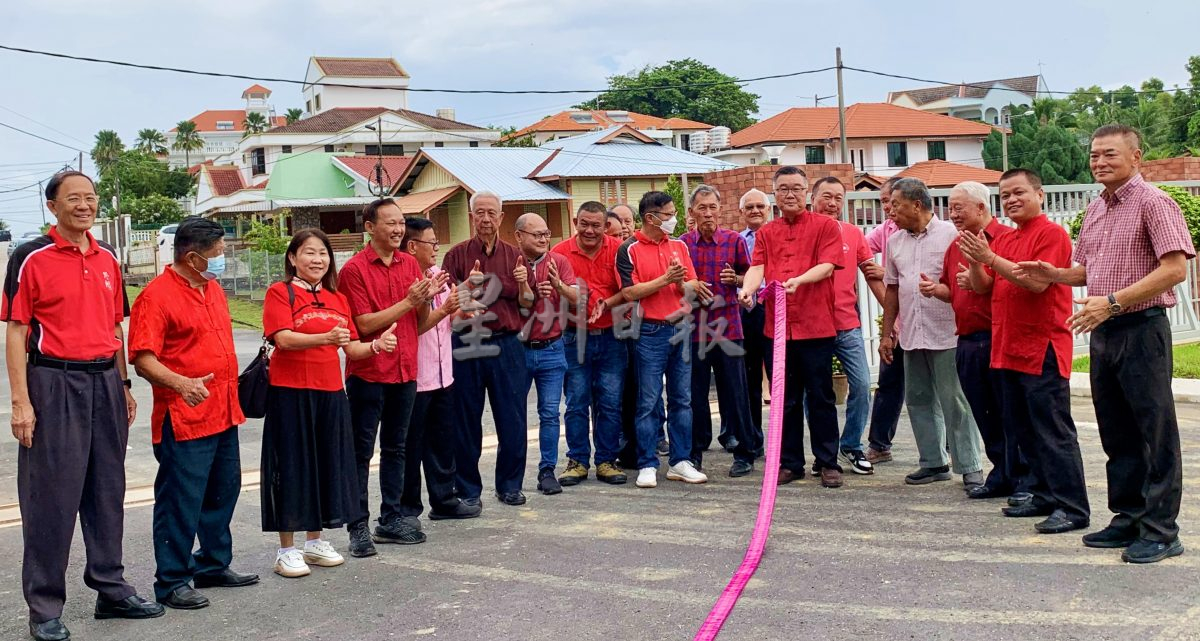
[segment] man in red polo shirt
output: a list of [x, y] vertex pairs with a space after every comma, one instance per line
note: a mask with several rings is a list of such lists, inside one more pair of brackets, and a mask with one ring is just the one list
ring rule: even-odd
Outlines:
[[[757, 232], [751, 263], [739, 294], [740, 302], [747, 307], [753, 306], [759, 286], [764, 281], [779, 281], [786, 289], [786, 361], [787, 377], [784, 399], [773, 399], [773, 407], [784, 406], [784, 430], [778, 484], [786, 484], [805, 476], [805, 460], [803, 438], [804, 416], [802, 400], [807, 402], [814, 459], [824, 487], [842, 487], [842, 470], [838, 463], [838, 425], [832, 381], [832, 365], [835, 337], [833, 272], [842, 267], [844, 261], [841, 232], [836, 221], [826, 216], [814, 214], [806, 209], [807, 177], [800, 168], [785, 165], [777, 171], [773, 179], [774, 191], [782, 216], [764, 225]], [[764, 334], [773, 337], [775, 312], [774, 299], [767, 300]], [[773, 351], [768, 347], [766, 368], [770, 371]]]
[[[624, 344], [616, 340], [613, 330], [613, 318], [609, 310], [623, 302], [615, 269], [616, 253], [622, 242], [604, 232], [606, 211], [601, 202], [589, 201], [582, 204], [575, 218], [576, 235], [556, 245], [551, 252], [564, 256], [569, 262], [581, 289], [579, 297], [586, 297], [586, 307], [572, 314], [573, 324], [564, 334], [564, 352], [567, 368], [565, 379], [566, 409], [564, 418], [567, 446], [568, 466], [559, 480], [562, 485], [574, 485], [586, 479], [592, 456], [591, 441], [595, 442], [596, 479], [611, 484], [624, 484], [628, 478], [616, 462], [621, 434], [623, 381], [627, 362], [627, 351]], [[579, 318], [587, 318], [586, 323], [580, 324]], [[589, 439], [589, 415], [592, 435]]]
[[958, 244], [964, 255], [992, 269], [998, 276], [992, 288], [992, 334], [991, 365], [1000, 378], [1003, 420], [1017, 433], [1021, 452], [1025, 455], [1034, 477], [1031, 502], [1005, 508], [1002, 513], [1011, 517], [1048, 516], [1034, 527], [1040, 533], [1059, 533], [1088, 527], [1090, 512], [1077, 433], [1071, 415], [1069, 385], [1073, 340], [1066, 322], [1071, 313], [1071, 292], [1069, 286], [1024, 280], [1013, 274], [1018, 263], [1025, 261], [1044, 261], [1058, 267], [1070, 268], [1072, 248], [1068, 234], [1040, 211], [1045, 198], [1040, 177], [1029, 169], [1013, 169], [1002, 175], [999, 186], [1002, 209], [1018, 225], [1016, 230], [998, 237], [991, 246], [984, 237], [962, 233]]
[[573, 270], [569, 261], [564, 256], [549, 252], [550, 232], [545, 220], [537, 213], [526, 213], [516, 219], [514, 229], [523, 260], [514, 274], [523, 297], [534, 301], [519, 337], [523, 341], [528, 376], [525, 394], [536, 384], [539, 427], [540, 458], [538, 470], [538, 490], [546, 495], [560, 494], [563, 489], [553, 473], [557, 464], [558, 446], [561, 431], [560, 410], [567, 363], [561, 338], [563, 334], [562, 300], [574, 305], [578, 297]]
[[[406, 461], [407, 432], [417, 391], [417, 326], [429, 314], [429, 300], [445, 285], [445, 276], [425, 279], [414, 256], [399, 249], [406, 230], [403, 213], [393, 200], [386, 198], [372, 202], [363, 210], [363, 222], [370, 239], [366, 247], [348, 260], [339, 273], [340, 289], [346, 296], [361, 339], [370, 342], [394, 324], [398, 347], [393, 353], [381, 352], [368, 359], [347, 361], [347, 392], [351, 410], [362, 519], [348, 525], [351, 556], [362, 557], [375, 554], [374, 543], [418, 544], [426, 540], [416, 516], [403, 517], [402, 502], [406, 464], [421, 465], [419, 460]], [[381, 503], [377, 527], [369, 533], [369, 465], [374, 453], [377, 434], [380, 448], [379, 476]]]
[[[981, 433], [986, 455], [993, 465], [983, 484], [966, 488], [968, 498], [1009, 497], [1013, 505], [1030, 499], [1026, 467], [1020, 456], [1016, 435], [1012, 430], [1005, 430], [1001, 415], [999, 381], [991, 370], [992, 318], [991, 294], [995, 275], [989, 267], [964, 256], [957, 243], [952, 243], [945, 253], [941, 275], [938, 281], [925, 280], [920, 283], [921, 293], [950, 303], [954, 311], [957, 337], [956, 364], [961, 385]], [[1012, 230], [994, 218], [990, 210], [991, 196], [989, 189], [979, 182], [967, 181], [954, 186], [949, 196], [950, 218], [960, 233], [976, 236], [982, 233], [989, 243]]]
[[[155, 457], [160, 462], [155, 481], [153, 528], [156, 569], [155, 593], [157, 601], [175, 609], [198, 609], [209, 605], [208, 598], [191, 588], [244, 586], [258, 582], [258, 575], [237, 573], [229, 567], [233, 555], [230, 525], [240, 489], [241, 472], [237, 426], [245, 421], [237, 396], [238, 367], [227, 300], [217, 279], [224, 270], [224, 229], [212, 220], [190, 217], [179, 225], [174, 241], [174, 263], [150, 283], [134, 303], [130, 323], [130, 351], [136, 372], [153, 385], [154, 403], [151, 419]], [[198, 537], [201, 548], [193, 554], [193, 546]]]
[[60, 619], [66, 596], [66, 570], [78, 515], [87, 551], [84, 581], [98, 593], [95, 617], [149, 618], [163, 614], [162, 606], [141, 599], [123, 577], [122, 555], [124, 468], [128, 430], [134, 419], [137, 405], [128, 392], [122, 322], [128, 312], [119, 263], [113, 248], [90, 235], [98, 205], [94, 184], [84, 173], [69, 171], [53, 175], [46, 188], [46, 205], [58, 221], [46, 234], [20, 246], [9, 259], [0, 314], [7, 325], [6, 356], [12, 404], [12, 431], [20, 446], [17, 453], [17, 484], [24, 548], [21, 572], [23, 593], [29, 608], [30, 636], [41, 641], [63, 641], [70, 633]]
[[698, 280], [686, 244], [670, 238], [678, 223], [676, 207], [670, 195], [656, 190], [644, 194], [638, 206], [644, 227], [619, 247], [616, 264], [624, 298], [638, 303], [634, 311], [635, 324], [640, 318], [640, 329], [635, 356], [639, 384], [637, 409], [638, 475], [636, 486], [644, 488], [656, 487], [657, 462], [656, 446], [662, 425], [656, 410], [663, 393], [663, 380], [665, 375], [667, 394], [667, 428], [670, 446], [668, 479], [694, 483], [705, 483], [708, 477], [696, 469], [690, 460], [692, 437], [690, 338], [691, 299], [703, 303], [711, 299], [711, 291]]

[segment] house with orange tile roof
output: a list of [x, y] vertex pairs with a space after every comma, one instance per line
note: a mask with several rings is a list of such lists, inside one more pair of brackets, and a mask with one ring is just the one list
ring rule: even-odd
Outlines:
[[795, 165], [851, 162], [857, 172], [887, 177], [897, 174], [914, 164], [928, 160], [942, 160], [983, 168], [982, 147], [993, 126], [885, 103], [857, 103], [847, 107], [845, 115], [848, 157], [843, 160], [840, 153], [840, 130], [838, 109], [830, 107], [792, 108], [732, 134], [729, 149], [712, 152], [714, 156], [738, 165], [747, 166], [777, 159], [777, 163]]
[[962, 182], [973, 181], [989, 186], [994, 186], [998, 185], [1003, 172], [985, 168], [940, 160], [929, 160], [916, 163], [897, 174], [899, 177], [919, 179], [931, 188], [950, 188]]
[[697, 151], [692, 144], [692, 137], [713, 130], [713, 125], [681, 118], [663, 118], [629, 111], [607, 110], [566, 110], [546, 117], [505, 137], [505, 141], [530, 137], [537, 146], [553, 140], [618, 126], [629, 126], [661, 143], [681, 149]]
[[1032, 105], [1034, 100], [1047, 96], [1048, 90], [1044, 78], [1039, 75], [938, 86], [889, 92], [886, 102], [899, 106], [1007, 127], [1006, 108], [1010, 105]]
[[245, 106], [241, 109], [211, 109], [203, 111], [188, 119], [195, 123], [197, 132], [204, 143], [203, 148], [185, 155], [183, 151], [172, 149], [177, 135], [174, 127], [165, 133], [168, 151], [168, 163], [173, 167], [182, 167], [185, 163], [185, 159], [193, 165], [211, 161], [236, 151], [245, 130], [244, 122], [248, 113], [255, 112], [262, 114], [271, 126], [286, 124], [286, 117], [276, 115], [275, 110], [270, 102], [271, 90], [256, 83], [243, 91], [242, 96]]

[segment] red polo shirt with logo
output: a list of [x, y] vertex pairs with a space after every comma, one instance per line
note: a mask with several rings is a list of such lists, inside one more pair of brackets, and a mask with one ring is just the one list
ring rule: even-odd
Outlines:
[[[997, 369], [1005, 369], [1040, 376], [1048, 344], [1053, 346], [1060, 376], [1067, 378], [1070, 374], [1073, 345], [1073, 337], [1066, 321], [1072, 312], [1071, 288], [1063, 284], [1053, 284], [1039, 294], [1025, 289], [1000, 276], [995, 282], [992, 294], [992, 339], [991, 366]], [[1064, 229], [1041, 214], [1012, 231], [999, 237], [991, 247], [998, 256], [1014, 262], [1042, 260], [1062, 268], [1070, 268], [1072, 249], [1071, 240]]]
[[[789, 220], [785, 215], [769, 222], [758, 230], [751, 262], [752, 266], [764, 265], [764, 282], [778, 281], [782, 283], [805, 273], [816, 265], [830, 263], [836, 269], [843, 269], [844, 257], [842, 237], [838, 222], [829, 217], [804, 211]], [[787, 340], [801, 340], [836, 337], [836, 326], [834, 315], [834, 276], [818, 282], [798, 287], [794, 293], [787, 296]], [[774, 328], [774, 297], [767, 297], [764, 335], [772, 339]]]
[[[949, 288], [951, 298], [950, 302], [955, 314], [956, 333], [959, 337], [992, 330], [992, 293], [979, 294], [967, 289], [960, 288], [957, 283], [957, 275], [960, 270], [959, 265], [969, 266], [969, 261], [964, 257], [956, 242], [950, 245], [945, 254], [940, 282]], [[1012, 231], [1012, 229], [993, 218], [992, 222], [984, 228], [983, 232], [989, 243], [993, 245], [998, 238]], [[1004, 279], [998, 276], [989, 267], [983, 266], [984, 271], [994, 278]]]
[[[416, 258], [407, 253], [394, 251], [390, 264], [385, 265], [373, 247], [369, 245], [349, 259], [339, 273], [339, 291], [348, 299], [351, 315], [356, 316], [383, 311], [404, 299], [413, 283], [423, 278]], [[347, 360], [346, 375], [356, 377], [368, 382], [393, 384], [414, 381], [417, 375], [417, 311], [415, 307], [397, 320], [394, 334], [397, 340], [395, 352], [382, 352], [362, 360]], [[361, 339], [368, 342], [380, 337], [386, 326], [373, 333], [362, 335]]]
[[128, 315], [128, 305], [121, 277], [121, 269], [114, 250], [110, 245], [97, 241], [90, 232], [85, 232], [89, 246], [86, 253], [81, 253], [77, 246], [60, 236], [56, 227], [51, 227], [48, 233], [24, 244], [15, 251], [8, 264], [0, 315], [4, 321], [17, 321], [30, 327], [27, 348], [53, 358], [68, 360], [95, 360], [113, 357], [123, 347], [114, 334], [115, 327]]
[[187, 441], [217, 434], [246, 421], [237, 398], [238, 366], [227, 299], [219, 283], [210, 280], [198, 289], [172, 268], [168, 268], [151, 282], [133, 303], [129, 332], [129, 351], [131, 358], [142, 352], [150, 352], [167, 368], [176, 374], [190, 378], [201, 378], [212, 373], [213, 379], [205, 383], [209, 396], [195, 407], [189, 407], [179, 392], [157, 385], [153, 385], [152, 438], [154, 443], [161, 443], [163, 421], [169, 410], [175, 441]]
[[[599, 302], [612, 297], [621, 289], [615, 268], [616, 254], [621, 245], [621, 241], [614, 237], [604, 235], [595, 257], [590, 257], [578, 247], [577, 237], [569, 238], [555, 245], [551, 252], [563, 255], [569, 261], [577, 279], [582, 280], [588, 292], [588, 301], [586, 318], [590, 316]], [[607, 329], [613, 326], [612, 314], [604, 313], [594, 322], [588, 324], [588, 329]]]
[[[666, 273], [673, 259], [677, 259], [685, 270], [684, 282], [696, 279], [696, 272], [686, 245], [681, 241], [664, 236], [657, 241], [651, 240], [639, 230], [619, 247], [616, 261], [617, 271], [623, 288], [654, 280]], [[637, 301], [643, 312], [643, 319], [661, 322], [676, 322], [678, 312], [691, 313], [690, 309], [684, 307], [685, 292], [682, 284], [672, 283]]]

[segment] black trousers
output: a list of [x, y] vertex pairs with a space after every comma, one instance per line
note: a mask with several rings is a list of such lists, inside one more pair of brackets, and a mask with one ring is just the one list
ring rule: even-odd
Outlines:
[[[898, 426], [899, 417], [904, 404], [904, 351], [898, 343], [894, 349], [893, 360], [891, 364], [880, 362], [878, 373], [877, 387], [873, 401], [868, 439], [870, 448], [880, 452], [890, 451]], [[935, 416], [940, 416], [940, 411], [934, 411]]]
[[1091, 339], [1091, 387], [1101, 440], [1107, 457], [1108, 506], [1115, 514], [1111, 525], [1138, 531], [1140, 537], [1159, 542], [1171, 542], [1178, 537], [1177, 519], [1182, 497], [1182, 471], [1180, 439], [1171, 385], [1173, 363], [1170, 323], [1159, 307], [1150, 311], [1112, 318], [1093, 331]]
[[[829, 338], [786, 341], [785, 354], [786, 361], [785, 398], [780, 400], [772, 398], [773, 410], [783, 405], [783, 433], [781, 441], [781, 466], [801, 476], [805, 472], [804, 425], [806, 399], [808, 409], [810, 441], [814, 457], [814, 470], [828, 468], [843, 471], [837, 461], [839, 432], [832, 380], [832, 361], [835, 339]], [[767, 367], [771, 368], [773, 361], [773, 350], [767, 349]]]
[[961, 385], [981, 434], [986, 455], [993, 466], [985, 481], [986, 487], [1003, 492], [1027, 492], [1032, 483], [1027, 464], [1021, 456], [1017, 437], [1013, 429], [1006, 430], [1002, 414], [999, 379], [990, 367], [991, 353], [991, 331], [983, 331], [957, 338], [956, 365]]
[[[498, 355], [478, 358], [456, 359], [453, 364], [457, 404], [460, 409], [460, 426], [455, 453], [457, 486], [462, 498], [479, 498], [483, 492], [479, 465], [482, 449], [482, 421], [485, 397], [490, 401], [498, 442], [495, 481], [496, 490], [501, 494], [521, 490], [526, 460], [527, 442], [527, 370], [524, 347], [513, 333], [495, 336], [483, 341], [483, 345], [500, 347]], [[455, 351], [466, 347], [457, 334], [451, 337]]]
[[763, 335], [765, 320], [765, 307], [757, 303], [751, 310], [741, 309], [743, 328], [745, 354], [743, 358], [747, 388], [747, 400], [753, 426], [759, 443], [763, 443], [762, 417], [763, 401], [762, 390], [767, 351], [770, 347], [770, 340]]
[[379, 476], [381, 502], [378, 520], [380, 524], [386, 524], [402, 515], [401, 502], [405, 479], [406, 439], [416, 394], [416, 382], [394, 383], [373, 383], [351, 375], [347, 380], [346, 386], [350, 407], [359, 495], [359, 519], [347, 525], [349, 529], [369, 519], [369, 466], [374, 453], [377, 435], [380, 451]]
[[61, 617], [66, 595], [66, 571], [78, 514], [87, 555], [83, 581], [107, 600], [118, 600], [134, 595], [136, 590], [123, 579], [122, 549], [126, 451], [128, 428], [124, 391], [117, 369], [95, 374], [27, 366], [28, 389], [36, 420], [32, 448], [17, 447], [17, 485], [24, 543], [22, 574], [22, 586], [31, 621], [38, 623]]
[[[169, 413], [163, 423], [161, 442], [153, 447], [159, 466], [155, 481], [155, 502], [153, 510], [153, 529], [156, 570], [155, 597], [162, 600], [172, 591], [190, 582], [195, 575], [216, 574], [228, 568], [232, 558], [232, 537], [230, 525], [241, 486], [241, 473], [238, 428], [231, 427], [215, 435], [183, 441], [176, 441]], [[193, 546], [198, 539], [200, 548], [193, 553]]]
[[[745, 401], [747, 394], [743, 356], [730, 356], [718, 344], [701, 357], [699, 343], [691, 343], [691, 392], [693, 421], [692, 432], [693, 439], [690, 458], [696, 465], [702, 465], [704, 452], [711, 444], [713, 431], [709, 402], [710, 383], [714, 375], [717, 389], [719, 413], [721, 421], [737, 444], [734, 450], [735, 459], [748, 462], [754, 461], [756, 452], [762, 445], [762, 441], [756, 436], [751, 417], [750, 407]], [[739, 347], [743, 341], [728, 341]]]
[[638, 460], [637, 451], [636, 421], [637, 405], [639, 392], [637, 368], [635, 362], [637, 341], [632, 339], [624, 339], [617, 342], [626, 352], [627, 364], [623, 383], [621, 419], [621, 446], [618, 456], [618, 462], [624, 469], [636, 469]]
[[1075, 426], [1070, 413], [1069, 380], [1060, 375], [1053, 347], [1049, 345], [1044, 359], [1041, 374], [1035, 375], [1008, 370], [995, 370], [1001, 379], [1004, 422], [1015, 430], [1021, 451], [1025, 454], [1035, 482], [1030, 489], [1035, 504], [1063, 510], [1072, 520], [1087, 520], [1090, 516], [1082, 459]]
[[407, 436], [407, 455], [404, 486], [401, 502], [401, 513], [406, 516], [419, 516], [423, 511], [421, 496], [422, 470], [429, 498], [431, 512], [451, 513], [459, 502], [455, 488], [455, 466], [454, 449], [457, 438], [455, 398], [454, 385], [444, 388], [416, 393]]

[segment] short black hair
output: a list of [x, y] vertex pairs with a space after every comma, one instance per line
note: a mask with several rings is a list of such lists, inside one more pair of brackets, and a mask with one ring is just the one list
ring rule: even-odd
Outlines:
[[1009, 179], [1023, 176], [1035, 190], [1042, 188], [1043, 184], [1041, 177], [1036, 171], [1026, 168], [1014, 168], [1004, 172], [1000, 178], [999, 183]]
[[378, 199], [368, 204], [364, 209], [362, 215], [363, 223], [375, 223], [377, 219], [378, 211], [382, 207], [395, 204], [395, 199], [388, 197]]
[[[332, 292], [337, 292], [338, 282], [336, 259], [330, 240], [327, 235], [319, 229], [313, 228], [309, 228], [298, 231], [293, 237], [286, 251], [286, 255], [295, 258], [301, 246], [311, 238], [317, 238], [324, 246], [328, 255], [329, 262], [327, 271], [322, 278], [321, 286]], [[284, 265], [286, 277], [285, 282], [289, 282], [297, 276], [296, 266], [285, 258]]]
[[812, 184], [810, 190], [815, 195], [819, 191], [821, 186], [825, 184], [836, 184], [842, 187], [844, 193], [846, 190], [846, 185], [839, 179], [833, 176], [826, 176], [819, 179]]
[[667, 193], [660, 191], [651, 191], [645, 193], [640, 200], [637, 213], [640, 219], [649, 209], [658, 209], [673, 201], [672, 197]]
[[789, 165], [786, 165], [779, 168], [775, 173], [772, 180], [777, 181], [781, 176], [798, 175], [804, 178], [807, 184], [807, 175], [803, 170], [798, 167]]
[[67, 178], [74, 177], [81, 177], [87, 179], [92, 185], [95, 191], [95, 181], [88, 175], [76, 170], [65, 170], [54, 174], [46, 185], [45, 192], [46, 199], [50, 201], [55, 200], [59, 189], [61, 185]]
[[201, 253], [208, 251], [220, 241], [225, 235], [223, 227], [215, 221], [197, 216], [189, 216], [179, 224], [174, 239], [174, 261], [180, 261], [188, 254], [192, 252]]
[[1102, 126], [1098, 128], [1092, 133], [1091, 140], [1104, 137], [1115, 136], [1122, 136], [1132, 141], [1134, 150], [1141, 148], [1142, 138], [1140, 132], [1135, 128], [1127, 125], [1114, 123]]
[[606, 211], [606, 219], [611, 218], [620, 221], [620, 216], [614, 210], [610, 209]]
[[401, 245], [401, 251], [407, 251], [407, 246], [410, 241], [417, 238], [422, 235], [425, 231], [434, 227], [433, 222], [426, 218], [418, 216], [405, 217], [405, 233]]
[[576, 217], [578, 217], [579, 213], [586, 211], [593, 213], [599, 213], [607, 215], [610, 213], [616, 218], [616, 214], [608, 211], [602, 203], [595, 201], [586, 201], [577, 209]]

